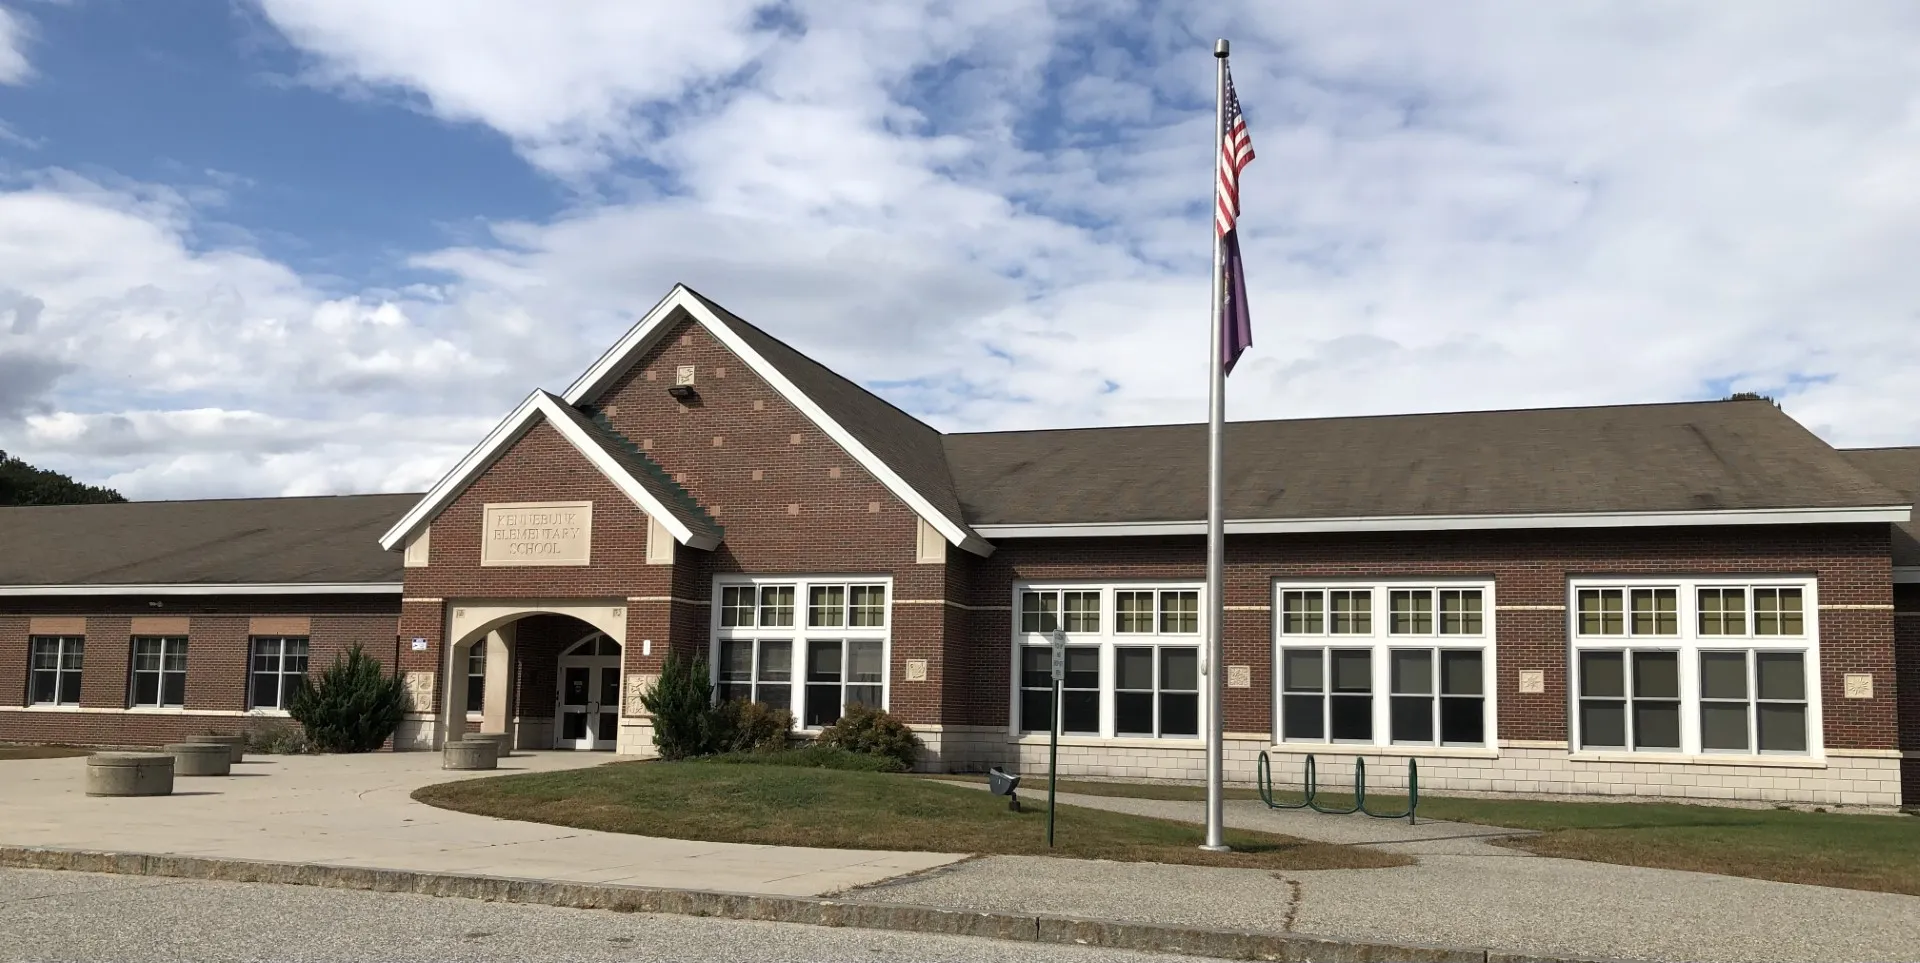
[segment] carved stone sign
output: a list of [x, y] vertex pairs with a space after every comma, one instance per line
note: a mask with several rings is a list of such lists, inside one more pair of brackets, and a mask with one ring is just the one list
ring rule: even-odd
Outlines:
[[1540, 694], [1545, 692], [1544, 670], [1520, 670], [1518, 674], [1518, 692], [1525, 694]]
[[1874, 695], [1873, 676], [1869, 673], [1849, 673], [1844, 676], [1844, 697], [1850, 699], [1872, 699]]
[[928, 660], [922, 659], [910, 659], [905, 661], [904, 674], [904, 680], [910, 682], [923, 682], [928, 680]]
[[405, 690], [409, 711], [416, 713], [433, 713], [433, 701], [436, 673], [432, 671], [410, 671], [403, 674], [403, 685]]
[[1227, 665], [1227, 687], [1232, 688], [1251, 688], [1251, 667], [1246, 665]]
[[481, 565], [486, 566], [583, 566], [590, 563], [592, 502], [577, 502], [486, 504], [484, 508]]
[[625, 676], [625, 692], [621, 707], [623, 715], [630, 717], [645, 716], [647, 712], [642, 702], [644, 696], [652, 689], [659, 679], [658, 674], [632, 673]]

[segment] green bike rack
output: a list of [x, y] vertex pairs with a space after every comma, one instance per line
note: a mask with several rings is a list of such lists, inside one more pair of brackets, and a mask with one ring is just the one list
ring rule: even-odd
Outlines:
[[1408, 806], [1404, 811], [1395, 813], [1376, 812], [1366, 807], [1365, 758], [1356, 757], [1354, 804], [1346, 808], [1332, 808], [1321, 805], [1318, 801], [1317, 761], [1314, 754], [1308, 754], [1305, 759], [1303, 783], [1303, 802], [1295, 804], [1283, 804], [1275, 802], [1272, 790], [1271, 764], [1267, 753], [1262, 752], [1258, 758], [1256, 770], [1258, 791], [1262, 800], [1271, 809], [1297, 809], [1310, 808], [1316, 812], [1333, 815], [1345, 815], [1358, 812], [1371, 817], [1387, 819], [1407, 819], [1409, 825], [1417, 824], [1418, 788], [1417, 760], [1408, 759]]

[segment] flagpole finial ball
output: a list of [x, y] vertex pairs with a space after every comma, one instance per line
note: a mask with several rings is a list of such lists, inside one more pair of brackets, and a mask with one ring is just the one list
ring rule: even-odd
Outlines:
[[1224, 39], [1218, 39], [1213, 53], [1218, 58], [1225, 58], [1229, 56], [1230, 45], [1228, 40]]

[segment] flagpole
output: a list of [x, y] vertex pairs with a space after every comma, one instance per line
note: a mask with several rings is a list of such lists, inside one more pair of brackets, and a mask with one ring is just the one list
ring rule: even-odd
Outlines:
[[[1225, 296], [1224, 249], [1218, 229], [1214, 230], [1209, 366], [1209, 398], [1206, 589], [1206, 651], [1202, 663], [1206, 691], [1206, 825], [1204, 851], [1227, 851], [1223, 836], [1223, 660], [1223, 575], [1224, 543], [1221, 476], [1224, 417], [1223, 303]], [[1213, 137], [1214, 181], [1208, 196], [1216, 197], [1219, 189], [1221, 140], [1225, 129], [1225, 97], [1229, 43], [1225, 38], [1216, 41], [1216, 123]], [[1209, 223], [1219, 216], [1210, 210]]]

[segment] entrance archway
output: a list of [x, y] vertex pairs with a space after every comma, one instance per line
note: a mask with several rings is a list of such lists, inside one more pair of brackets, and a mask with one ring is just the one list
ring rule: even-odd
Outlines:
[[613, 751], [617, 747], [622, 691], [622, 646], [604, 633], [596, 630], [570, 646], [558, 658], [557, 676], [558, 684], [554, 749]]
[[[448, 602], [446, 639], [450, 640], [442, 658], [440, 696], [435, 746], [460, 737], [469, 727], [466, 715], [466, 684], [451, 684], [455, 679], [465, 679], [473, 645], [487, 644], [486, 675], [489, 696], [498, 689], [503, 698], [487, 701], [500, 707], [498, 718], [489, 710], [481, 731], [507, 731], [512, 728], [504, 714], [511, 667], [519, 663], [517, 627], [520, 620], [541, 615], [564, 616], [586, 623], [579, 628], [596, 630], [617, 645], [625, 640], [627, 621], [624, 600], [610, 599], [603, 601], [525, 599], [521, 600], [453, 601]], [[553, 718], [535, 732], [513, 734], [513, 744], [527, 747], [552, 745], [559, 721]], [[550, 655], [542, 659], [543, 665], [554, 666]], [[613, 728], [618, 729], [617, 700]]]

